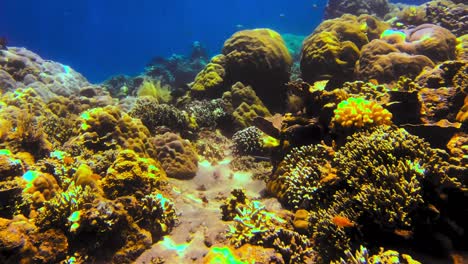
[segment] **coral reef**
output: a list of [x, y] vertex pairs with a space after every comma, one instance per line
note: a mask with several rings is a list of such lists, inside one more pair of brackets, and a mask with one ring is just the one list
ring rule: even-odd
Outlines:
[[419, 6], [409, 6], [404, 8], [396, 15], [396, 19], [392, 22], [396, 24], [400, 23], [406, 26], [418, 26], [425, 23], [437, 24], [449, 30], [458, 37], [468, 33], [466, 26], [468, 19], [468, 9], [466, 3], [456, 3], [456, 1], [442, 0], [433, 0]]
[[157, 135], [152, 139], [152, 143], [155, 147], [157, 155], [157, 159], [162, 163], [162, 167], [169, 177], [180, 179], [192, 179], [196, 174], [198, 166], [198, 158], [195, 147], [187, 140], [182, 139], [179, 135], [168, 132], [161, 135]]
[[68, 242], [66, 236], [61, 232], [57, 230], [51, 229], [41, 233], [34, 224], [28, 221], [28, 219], [22, 216], [16, 216], [14, 219], [8, 219], [0, 218], [0, 242], [2, 254], [0, 254], [0, 261], [4, 263], [50, 263], [57, 262], [65, 258], [67, 252]]

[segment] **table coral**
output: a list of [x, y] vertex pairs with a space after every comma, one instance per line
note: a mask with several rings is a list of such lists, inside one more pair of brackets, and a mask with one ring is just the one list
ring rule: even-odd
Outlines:
[[198, 166], [198, 158], [195, 147], [188, 140], [182, 139], [178, 134], [167, 132], [163, 134], [155, 136], [152, 140], [152, 143], [156, 149], [157, 159], [161, 162], [162, 166], [169, 177], [180, 179], [192, 179], [196, 174]]
[[[281, 109], [283, 103], [282, 99], [286, 92], [284, 85], [289, 79], [289, 71], [292, 63], [292, 59], [284, 42], [280, 34], [270, 29], [255, 29], [253, 30], [245, 30], [237, 32], [225, 41], [222, 52], [226, 59], [226, 75], [233, 83], [239, 81], [247, 85], [251, 85], [257, 94], [264, 102], [266, 106], [272, 109]], [[277, 94], [273, 98], [270, 94]]]
[[339, 103], [336, 110], [334, 112], [335, 114], [332, 120], [332, 124], [338, 125], [344, 128], [351, 128], [349, 127], [360, 128], [373, 126], [386, 125], [391, 124], [392, 114], [387, 110], [377, 103], [373, 101], [366, 100], [362, 98], [354, 98], [352, 97]]
[[103, 190], [107, 198], [113, 199], [120, 196], [131, 195], [143, 196], [163, 187], [166, 183], [166, 174], [159, 162], [149, 158], [143, 158], [133, 151], [127, 149], [120, 152], [112, 165], [107, 172], [101, 183]]

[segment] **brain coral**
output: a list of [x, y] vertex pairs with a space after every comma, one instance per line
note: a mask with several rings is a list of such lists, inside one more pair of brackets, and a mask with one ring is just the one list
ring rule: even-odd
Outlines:
[[426, 56], [436, 63], [441, 61], [450, 60], [455, 58], [456, 46], [457, 41], [455, 36], [448, 30], [440, 26], [429, 24], [423, 24], [412, 29], [405, 31], [406, 37], [406, 43], [401, 43], [397, 44], [397, 48], [405, 52], [412, 54], [417, 54]]
[[[232, 83], [239, 81], [247, 85], [251, 85], [259, 97], [263, 100], [267, 107], [280, 108], [283, 103], [283, 95], [287, 94], [284, 85], [289, 79], [289, 73], [292, 62], [292, 59], [282, 38], [278, 33], [270, 29], [253, 29], [240, 31], [231, 36], [224, 44], [222, 52], [226, 59], [226, 74]], [[278, 96], [271, 96], [273, 94]]]
[[187, 140], [182, 139], [178, 134], [167, 132], [162, 135], [155, 136], [152, 141], [156, 149], [158, 161], [161, 161], [163, 167], [169, 177], [181, 179], [188, 179], [193, 178], [196, 174], [198, 166], [198, 158], [195, 147]]
[[325, 21], [320, 24], [311, 35], [304, 40], [301, 55], [300, 63], [302, 78], [306, 81], [312, 83], [319, 80], [330, 79], [337, 80], [341, 82], [351, 79], [353, 74], [355, 64], [359, 57], [361, 47], [373, 39], [378, 37], [380, 33], [389, 26], [370, 16], [362, 16], [358, 17], [351, 15], [343, 15], [342, 17]]

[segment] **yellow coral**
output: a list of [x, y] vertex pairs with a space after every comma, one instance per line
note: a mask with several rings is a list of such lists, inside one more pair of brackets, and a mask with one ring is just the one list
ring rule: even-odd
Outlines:
[[338, 124], [344, 127], [353, 127], [360, 128], [366, 126], [380, 125], [387, 124], [391, 124], [392, 114], [376, 102], [367, 100], [362, 98], [350, 98], [339, 103], [337, 109], [334, 110], [335, 115], [332, 121], [334, 124]]
[[157, 80], [156, 82], [152, 81], [145, 80], [139, 87], [137, 93], [138, 97], [144, 96], [148, 96], [156, 98], [159, 103], [166, 103], [170, 101], [172, 97], [171, 96], [170, 86], [168, 85], [161, 85], [161, 81]]

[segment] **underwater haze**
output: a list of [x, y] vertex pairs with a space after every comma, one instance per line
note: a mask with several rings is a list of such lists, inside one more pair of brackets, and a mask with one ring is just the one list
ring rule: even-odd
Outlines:
[[169, 56], [174, 53], [185, 54], [189, 52], [193, 42], [198, 41], [208, 49], [211, 54], [219, 53], [223, 43], [230, 35], [239, 30], [263, 27], [268, 27], [282, 32], [306, 35], [321, 21], [325, 1], [315, 1], [297, 0], [292, 4], [286, 1], [257, 0], [255, 1], [241, 0], [225, 2], [217, 0], [203, 0], [199, 1], [187, 0], [164, 1], [158, 0], [138, 0], [134, 1], [118, 0], [93, 1], [89, 0], [71, 1], [51, 0], [47, 1], [21, 0], [4, 0], [0, 12], [0, 36], [6, 36], [11, 46], [23, 46], [42, 55], [42, 57], [68, 64], [83, 74], [92, 82], [102, 81], [114, 74], [136, 74], [146, 65], [153, 56]]

